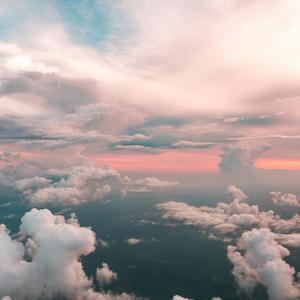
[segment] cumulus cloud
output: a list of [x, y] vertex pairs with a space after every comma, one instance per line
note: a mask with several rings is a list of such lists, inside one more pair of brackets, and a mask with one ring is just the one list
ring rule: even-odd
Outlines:
[[179, 182], [175, 181], [171, 181], [161, 180], [156, 177], [148, 177], [141, 179], [132, 179], [127, 176], [122, 177], [123, 188], [122, 190], [123, 196], [126, 196], [128, 192], [129, 193], [145, 193], [165, 188], [173, 187], [179, 184]]
[[120, 175], [117, 171], [107, 168], [99, 168], [88, 166], [74, 166], [64, 170], [49, 170], [47, 175], [58, 175], [60, 172], [62, 177], [57, 181], [53, 181], [42, 177], [37, 177], [26, 179], [16, 181], [16, 187], [21, 190], [22, 190], [26, 198], [34, 205], [43, 205], [50, 203], [61, 205], [76, 205], [84, 202], [100, 200], [102, 199], [111, 192], [111, 186], [103, 181], [110, 179], [119, 179]]
[[298, 207], [300, 206], [300, 202], [296, 195], [295, 195], [291, 193], [283, 194], [280, 192], [271, 192], [272, 199], [275, 204], [281, 206], [287, 206]]
[[195, 207], [182, 202], [169, 202], [158, 204], [156, 208], [164, 210], [163, 218], [172, 219], [185, 223], [183, 224], [198, 226], [209, 234], [209, 238], [216, 239], [220, 239], [229, 244], [227, 256], [234, 266], [233, 273], [239, 286], [245, 291], [250, 293], [258, 284], [266, 287], [268, 292], [269, 298], [273, 300], [292, 299], [298, 299], [300, 296], [300, 284], [296, 279], [296, 274], [294, 268], [287, 264], [283, 259], [291, 254], [286, 247], [300, 248], [300, 216], [297, 214], [290, 218], [284, 219], [277, 215], [271, 210], [266, 212], [260, 211], [257, 205], [249, 205], [243, 201], [248, 198], [241, 190], [233, 186], [229, 186], [226, 194], [232, 197], [231, 203], [220, 202], [214, 207], [203, 206]]
[[270, 149], [270, 147], [265, 145], [263, 146], [250, 147], [228, 146], [224, 146], [220, 155], [221, 160], [218, 165], [220, 170], [225, 173], [231, 173], [240, 174], [245, 172], [247, 173], [255, 171], [255, 162], [258, 157], [265, 151]]
[[278, 234], [276, 235], [276, 239], [279, 243], [289, 247], [300, 248], [300, 233], [291, 233], [287, 234]]
[[127, 300], [136, 298], [127, 294], [117, 295], [99, 293], [94, 290], [92, 280], [88, 278], [79, 259], [83, 255], [87, 255], [94, 251], [95, 247], [95, 233], [89, 228], [81, 227], [76, 219], [65, 220], [63, 216], [56, 216], [46, 209], [41, 210], [33, 209], [25, 214], [21, 221], [19, 236], [30, 239], [26, 244], [26, 248], [31, 248], [31, 252], [27, 251], [27, 255], [31, 255], [30, 259], [25, 259], [25, 245], [20, 241], [13, 239], [5, 225], [1, 225], [0, 236], [1, 249], [0, 254], [0, 274], [1, 278], [0, 287], [0, 297], [9, 296], [16, 300], [25, 298], [34, 299], [46, 298], [50, 299], [56, 296], [64, 296], [68, 299], [111, 300], [116, 299]]
[[179, 183], [175, 181], [169, 181], [161, 180], [156, 177], [147, 177], [143, 179], [140, 179], [134, 180], [127, 177], [122, 181], [127, 184], [128, 188], [128, 191], [134, 192], [143, 191], [141, 192], [146, 192], [154, 189], [158, 189], [172, 187], [178, 185]]
[[172, 219], [180, 221], [188, 225], [194, 225], [206, 230], [221, 239], [227, 238], [238, 235], [245, 230], [252, 228], [269, 228], [278, 233], [291, 233], [300, 230], [300, 218], [298, 214], [296, 214], [290, 219], [283, 219], [271, 210], [264, 212], [265, 211], [260, 211], [258, 205], [249, 205], [244, 202], [246, 195], [239, 189], [232, 185], [228, 187], [227, 195], [231, 195], [232, 199], [231, 203], [219, 202], [216, 207], [210, 207], [206, 206], [196, 207], [187, 204], [183, 202], [175, 202], [173, 201], [159, 204], [155, 207], [164, 211], [163, 218]]
[[[298, 299], [300, 295], [299, 283], [295, 280], [295, 270], [282, 259], [290, 254], [289, 250], [279, 244], [275, 239], [276, 235], [272, 233], [269, 229], [251, 229], [253, 230], [243, 233], [238, 242], [238, 247], [232, 246], [228, 246], [228, 257], [234, 266], [233, 273], [240, 287], [250, 292], [258, 284], [266, 286], [269, 298], [273, 300], [292, 299]], [[243, 256], [238, 249], [244, 250]]]
[[[192, 300], [194, 299], [187, 298], [181, 297], [183, 296], [176, 295], [174, 296], [173, 296], [172, 300]], [[210, 300], [223, 300], [219, 297], [214, 297]]]
[[227, 189], [227, 194], [233, 199], [239, 202], [241, 202], [247, 199], [247, 197], [243, 192], [242, 190], [233, 185], [229, 185]]
[[50, 184], [53, 181], [43, 177], [35, 176], [36, 177], [22, 179], [18, 180], [15, 181], [15, 185], [18, 190], [22, 191], [30, 189], [36, 189], [41, 188]]
[[142, 239], [133, 238], [129, 238], [127, 241], [128, 244], [131, 245], [135, 245], [141, 243]]
[[96, 274], [96, 278], [100, 286], [107, 285], [114, 281], [118, 279], [118, 275], [110, 269], [107, 263], [102, 263], [101, 267], [97, 268]]
[[[86, 163], [87, 164], [75, 165], [64, 168], [53, 168], [42, 171], [40, 171], [38, 176], [31, 177], [13, 180], [15, 186], [32, 205], [40, 206], [44, 206], [48, 204], [57, 205], [78, 205], [85, 202], [91, 202], [101, 200], [111, 193], [113, 189], [119, 193], [122, 197], [126, 197], [128, 193], [149, 192], [164, 188], [175, 186], [179, 182], [167, 181], [161, 180], [155, 177], [148, 177], [140, 179], [132, 179], [119, 173], [119, 172], [111, 168], [107, 167], [100, 168]], [[11, 171], [11, 175], [18, 176]]]
[[174, 296], [173, 296], [172, 300], [192, 300], [192, 299], [181, 297], [183, 296], [176, 295]]

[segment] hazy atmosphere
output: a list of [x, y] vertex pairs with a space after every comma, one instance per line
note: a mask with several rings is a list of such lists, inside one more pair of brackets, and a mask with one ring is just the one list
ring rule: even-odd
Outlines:
[[11, 300], [290, 300], [300, 299], [300, 130], [300, 2], [295, 0], [92, 0], [0, 0], [0, 300]]

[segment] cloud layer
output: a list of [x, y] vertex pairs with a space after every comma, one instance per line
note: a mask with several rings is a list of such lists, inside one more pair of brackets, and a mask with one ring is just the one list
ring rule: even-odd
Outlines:
[[[5, 25], [0, 33], [1, 88], [0, 139], [4, 151], [58, 151], [67, 158], [69, 151], [82, 151], [90, 157], [106, 153], [155, 153], [173, 150], [196, 149], [201, 152], [208, 149], [214, 149], [216, 157], [221, 153], [220, 169], [224, 171], [252, 169], [258, 158], [280, 159], [284, 152], [286, 159], [298, 159], [295, 150], [299, 145], [298, 121], [299, 83], [298, 73], [299, 67], [298, 62], [297, 37], [300, 25], [296, 11], [300, 8], [297, 0], [268, 2], [231, 0], [226, 2], [212, 1], [178, 0], [167, 3], [145, 0], [135, 4], [130, 0], [123, 0], [116, 3], [92, 1], [91, 18], [87, 18], [85, 5], [74, 4], [67, 7], [78, 17], [77, 22], [71, 21], [58, 3], [49, 3], [41, 5], [36, 1], [21, 5], [15, 1], [9, 3], [5, 0], [1, 10]], [[91, 20], [98, 20], [107, 26], [90, 25]], [[266, 147], [270, 150], [270, 154], [258, 150]], [[105, 36], [105, 44], [98, 44], [96, 40], [102, 40]], [[29, 16], [16, 18], [12, 11], [19, 16]], [[108, 32], [102, 32], [101, 28], [107, 28]], [[77, 38], [84, 35], [88, 40]]]
[[[300, 284], [297, 279], [295, 269], [286, 262], [284, 258], [290, 255], [290, 251], [285, 247], [300, 248], [300, 219], [298, 214], [286, 219], [282, 218], [271, 210], [266, 212], [260, 211], [257, 205], [249, 205], [244, 201], [248, 198], [241, 190], [231, 184], [228, 188], [227, 194], [233, 199], [229, 203], [223, 202], [219, 202], [216, 207], [211, 207], [205, 206], [197, 207], [191, 206], [183, 202], [169, 202], [158, 204], [157, 208], [164, 211], [163, 218], [176, 220], [188, 225], [198, 226], [207, 233], [210, 239], [220, 239], [229, 244], [227, 255], [234, 267], [232, 272], [240, 288], [250, 294], [258, 284], [266, 287], [270, 299], [274, 300], [285, 299], [297, 299], [300, 295]], [[294, 205], [294, 201], [281, 201], [279, 205]], [[276, 199], [282, 194], [275, 193]]]

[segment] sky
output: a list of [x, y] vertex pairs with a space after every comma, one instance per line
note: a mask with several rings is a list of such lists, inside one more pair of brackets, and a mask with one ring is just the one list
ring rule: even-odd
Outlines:
[[[39, 264], [46, 268], [44, 247], [51, 245], [68, 256], [68, 241], [73, 248], [71, 258], [65, 262], [65, 275], [70, 281], [53, 282], [46, 293], [49, 298], [60, 293], [80, 300], [115, 299], [126, 300], [133, 296], [127, 294], [115, 296], [98, 292], [84, 272], [79, 257], [94, 252], [95, 234], [90, 228], [80, 226], [75, 216], [58, 217], [45, 208], [75, 206], [104, 199], [113, 192], [121, 199], [141, 193], [157, 193], [175, 189], [182, 191], [199, 187], [207, 188], [232, 186], [247, 187], [264, 186], [283, 191], [273, 197], [276, 204], [298, 207], [298, 199], [291, 189], [297, 187], [300, 170], [300, 120], [300, 58], [300, 2], [296, 0], [174, 0], [170, 1], [154, 0], [61, 0], [39, 1], [0, 0], [0, 182], [2, 189], [15, 189], [30, 208], [38, 208], [27, 213], [21, 221], [20, 235], [31, 237], [37, 257], [36, 265], [24, 267], [29, 262], [23, 259], [15, 269], [26, 277], [32, 272], [41, 286], [44, 276], [34, 269]], [[282, 276], [288, 278], [291, 294], [286, 299], [298, 297], [300, 293], [292, 273], [283, 260], [288, 254], [278, 237], [279, 231], [274, 229], [275, 216], [264, 219], [263, 212], [254, 210], [259, 221], [249, 223], [257, 225], [254, 232], [241, 234], [240, 243], [229, 248], [227, 256], [234, 265], [238, 284], [246, 290], [257, 282], [267, 286], [270, 299], [285, 299], [286, 295], [272, 289], [273, 285], [257, 269], [253, 261], [262, 253], [254, 247], [270, 247], [273, 257], [293, 277]], [[166, 203], [158, 207], [166, 211], [164, 217], [198, 226], [202, 223], [177, 214], [177, 209], [186, 211], [191, 218], [194, 209]], [[13, 299], [21, 299], [26, 295], [36, 300], [44, 291], [27, 289], [24, 295], [18, 283], [23, 281], [23, 286], [29, 285], [21, 277], [9, 280], [15, 282]], [[99, 286], [118, 279], [116, 275], [105, 262], [96, 270]], [[7, 230], [3, 228], [3, 239], [19, 258], [28, 247], [13, 241]], [[246, 264], [254, 269], [248, 283], [241, 281], [237, 270]], [[53, 246], [61, 241], [54, 228], [61, 227], [61, 236], [70, 231], [74, 235], [75, 243], [71, 238], [57, 248]], [[229, 212], [224, 207], [215, 226], [227, 219]], [[9, 291], [0, 285], [0, 296], [11, 296]], [[237, 211], [254, 211], [250, 208], [237, 209], [244, 199], [235, 202]], [[228, 223], [226, 233], [231, 232], [239, 225]], [[257, 239], [262, 243], [248, 249], [247, 244]], [[78, 291], [74, 292], [75, 276], [80, 279]], [[53, 275], [62, 262], [53, 261]], [[35, 227], [44, 217], [48, 226]], [[206, 212], [208, 218], [214, 220], [216, 212]]]
[[243, 152], [244, 164], [252, 164], [263, 169], [299, 169], [298, 146], [298, 69], [298, 18], [299, 4], [295, 1], [213, 1], [177, 0], [170, 3], [159, 1], [58, 1], [27, 1], [23, 3], [3, 0], [1, 4], [1, 120], [1, 141], [3, 149], [34, 156], [56, 152], [73, 151], [126, 171], [140, 171], [150, 168], [158, 172], [173, 171], [176, 163], [176, 171], [198, 172], [217, 171], [219, 161], [232, 149]]

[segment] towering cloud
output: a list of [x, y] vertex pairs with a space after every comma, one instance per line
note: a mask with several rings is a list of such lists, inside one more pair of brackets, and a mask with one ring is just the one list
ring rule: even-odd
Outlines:
[[[228, 257], [234, 266], [233, 273], [240, 287], [245, 290], [250, 291], [258, 284], [264, 285], [267, 289], [269, 299], [275, 300], [292, 299], [298, 299], [300, 296], [300, 289], [299, 284], [296, 280], [295, 275], [295, 270], [284, 261], [283, 258], [291, 253], [286, 248], [282, 246], [275, 240], [276, 235], [267, 229], [253, 230], [243, 233], [238, 242], [238, 247], [232, 246], [228, 246]], [[238, 251], [238, 249], [244, 250], [244, 254]]]
[[258, 157], [264, 152], [271, 147], [265, 145], [263, 146], [257, 146], [253, 147], [249, 146], [245, 147], [231, 146], [224, 146], [220, 155], [221, 159], [218, 166], [221, 171], [227, 173], [231, 173], [240, 174], [252, 172], [255, 170], [255, 162]]
[[85, 300], [131, 300], [136, 297], [125, 294], [115, 296], [111, 294], [104, 294], [94, 291], [92, 280], [88, 278], [79, 259], [83, 255], [87, 255], [94, 251], [95, 247], [95, 233], [89, 228], [81, 227], [78, 222], [74, 217], [69, 220], [65, 220], [63, 216], [56, 216], [46, 209], [41, 210], [33, 209], [25, 214], [21, 221], [19, 236], [28, 241], [25, 246], [22, 241], [11, 238], [8, 230], [5, 225], [1, 225], [0, 236], [0, 297], [9, 296], [16, 300], [27, 299], [38, 299], [42, 298], [51, 299], [56, 296], [64, 296], [68, 299]]

